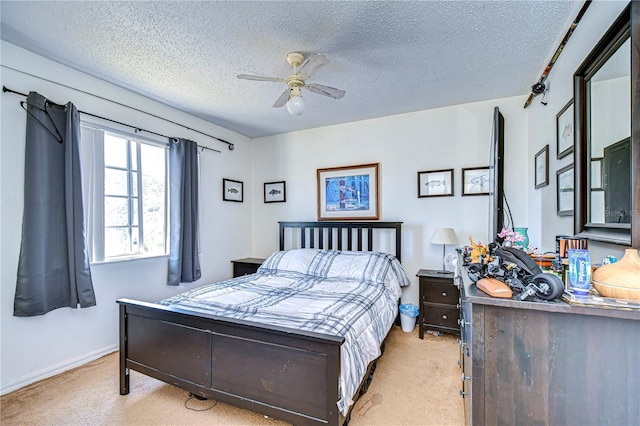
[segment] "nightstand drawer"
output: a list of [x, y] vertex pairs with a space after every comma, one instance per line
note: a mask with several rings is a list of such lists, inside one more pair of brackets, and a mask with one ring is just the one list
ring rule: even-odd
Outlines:
[[436, 283], [432, 282], [423, 289], [423, 302], [444, 304], [456, 306], [458, 304], [459, 294], [458, 288], [450, 283], [446, 284]]
[[431, 325], [441, 327], [451, 328], [457, 331], [459, 327], [458, 323], [459, 313], [459, 308], [428, 304], [423, 304], [424, 316], [423, 322], [425, 326]]

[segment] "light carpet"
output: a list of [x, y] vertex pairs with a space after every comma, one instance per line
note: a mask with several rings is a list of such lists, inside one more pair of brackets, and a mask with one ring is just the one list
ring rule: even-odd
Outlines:
[[[119, 396], [118, 351], [83, 366], [19, 389], [0, 398], [1, 422], [2, 426], [17, 425], [262, 425], [280, 426], [288, 423], [212, 400], [200, 401], [189, 397], [186, 391], [135, 372], [131, 372], [131, 390], [128, 396]], [[425, 340], [419, 340], [417, 329], [410, 333], [403, 332], [400, 327], [394, 327], [387, 338], [385, 352], [379, 360], [376, 372], [368, 392], [357, 401], [349, 424], [353, 426], [374, 425], [464, 425], [463, 400], [459, 393], [461, 386], [461, 371], [458, 366], [459, 350], [457, 336], [425, 334]]]

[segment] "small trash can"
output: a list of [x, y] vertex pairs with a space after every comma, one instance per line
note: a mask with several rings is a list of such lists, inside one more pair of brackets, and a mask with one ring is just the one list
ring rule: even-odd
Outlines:
[[408, 303], [410, 304], [400, 304], [399, 308], [401, 323], [402, 330], [405, 332], [411, 332], [414, 330], [416, 323], [416, 318], [419, 314], [419, 310], [418, 306]]

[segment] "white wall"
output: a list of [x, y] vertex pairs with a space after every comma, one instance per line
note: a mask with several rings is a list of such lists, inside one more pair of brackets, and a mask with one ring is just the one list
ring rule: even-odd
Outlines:
[[[124, 297], [148, 301], [159, 300], [185, 290], [194, 285], [166, 286], [167, 260], [163, 257], [97, 265], [91, 267], [98, 306], [85, 309], [58, 309], [39, 317], [21, 318], [12, 316], [21, 233], [23, 203], [24, 159], [26, 114], [19, 104], [23, 98], [7, 92], [0, 97], [1, 129], [0, 217], [1, 223], [0, 265], [1, 289], [0, 293], [1, 351], [1, 390], [3, 394], [31, 382], [54, 374], [116, 349], [118, 340], [118, 315], [116, 299]], [[185, 114], [30, 53], [5, 42], [1, 42], [2, 84], [13, 90], [25, 93], [36, 91], [58, 103], [74, 102], [78, 109], [171, 136], [185, 137], [219, 150], [221, 154], [205, 151], [201, 155], [202, 232], [201, 251], [202, 277], [198, 284], [229, 278], [231, 274], [230, 260], [251, 255], [251, 144], [248, 138]], [[235, 151], [229, 151], [224, 144], [172, 124], [78, 91], [23, 74], [12, 69], [32, 74], [149, 112], [235, 143]], [[244, 203], [222, 202], [221, 177], [245, 181]]]
[[[529, 220], [526, 193], [530, 178], [521, 172], [527, 168], [527, 116], [522, 106], [526, 97], [516, 97], [405, 114], [255, 139], [253, 143], [253, 191], [256, 195], [253, 206], [253, 253], [257, 256], [265, 256], [277, 249], [277, 220], [317, 220], [316, 170], [320, 168], [380, 162], [381, 221], [403, 221], [402, 262], [413, 284], [404, 292], [403, 301], [418, 304], [417, 272], [421, 268], [442, 268], [442, 246], [429, 244], [429, 240], [436, 227], [454, 227], [461, 245], [467, 244], [469, 236], [487, 243], [488, 196], [461, 196], [461, 167], [488, 166], [494, 106], [499, 106], [505, 118], [505, 186], [516, 226], [526, 226]], [[417, 198], [417, 171], [454, 168], [454, 197]], [[286, 203], [263, 203], [260, 196], [264, 182], [286, 180]]]
[[[558, 160], [556, 146], [556, 115], [573, 96], [573, 74], [607, 30], [627, 5], [627, 1], [612, 1], [598, 0], [592, 2], [561, 54], [550, 74], [547, 83], [549, 88], [546, 107], [540, 103], [538, 97], [528, 108], [528, 156], [531, 160], [537, 152], [547, 144], [549, 145], [549, 185], [537, 190], [531, 185], [527, 187], [528, 191], [530, 214], [529, 233], [532, 244], [536, 245], [546, 251], [555, 251], [555, 235], [573, 235], [573, 216], [558, 217], [556, 213], [556, 170], [573, 163], [573, 154]], [[590, 241], [588, 245], [595, 264], [605, 255], [616, 255], [620, 257], [624, 251], [624, 247]], [[533, 175], [531, 164], [529, 175]]]

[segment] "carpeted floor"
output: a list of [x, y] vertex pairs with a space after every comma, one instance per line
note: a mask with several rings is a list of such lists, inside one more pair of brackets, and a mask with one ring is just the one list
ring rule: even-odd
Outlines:
[[[0, 397], [1, 425], [259, 425], [286, 425], [287, 423], [222, 403], [189, 399], [186, 391], [135, 372], [131, 372], [131, 393], [126, 396], [119, 396], [118, 369], [118, 353], [116, 352], [78, 368], [36, 383]], [[456, 336], [425, 334], [425, 340], [419, 340], [417, 329], [411, 333], [405, 333], [398, 327], [394, 327], [387, 340], [385, 352], [379, 361], [372, 383], [367, 393], [358, 400], [353, 411], [350, 425], [464, 425], [463, 401], [459, 394], [461, 371], [458, 366], [459, 348]]]

